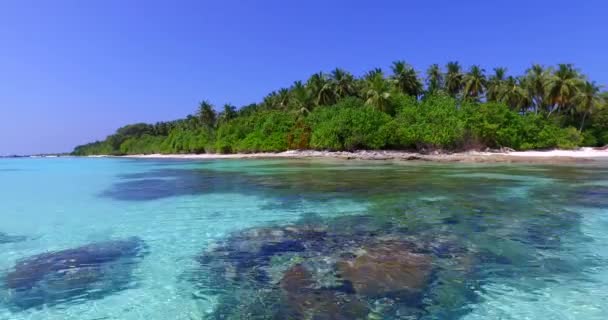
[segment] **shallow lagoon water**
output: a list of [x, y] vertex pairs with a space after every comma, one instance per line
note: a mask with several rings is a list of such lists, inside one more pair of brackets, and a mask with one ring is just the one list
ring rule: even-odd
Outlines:
[[[448, 257], [441, 257], [441, 271], [434, 271], [429, 286], [415, 311], [401, 318], [414, 319], [604, 319], [608, 316], [608, 205], [608, 164], [577, 166], [554, 166], [443, 164], [318, 160], [213, 160], [203, 161], [55, 158], [51, 159], [0, 159], [0, 236], [7, 241], [0, 242], [0, 280], [12, 272], [19, 261], [46, 252], [54, 252], [119, 239], [138, 237], [146, 243], [146, 255], [132, 264], [127, 285], [108, 289], [102, 294], [84, 293], [25, 308], [15, 303], [16, 296], [0, 282], [0, 319], [218, 319], [218, 309], [230, 309], [230, 301], [222, 295], [244, 289], [246, 279], [225, 284], [226, 292], [206, 289], [206, 274], [199, 257], [218, 244], [252, 228], [279, 227], [298, 223], [311, 217], [326, 227], [360, 217], [386, 223], [414, 241], [433, 235], [469, 252], [474, 259], [466, 278], [450, 277], [450, 268], [460, 268]], [[462, 281], [462, 286], [440, 287], [447, 280]], [[453, 294], [457, 299], [436, 298]]]

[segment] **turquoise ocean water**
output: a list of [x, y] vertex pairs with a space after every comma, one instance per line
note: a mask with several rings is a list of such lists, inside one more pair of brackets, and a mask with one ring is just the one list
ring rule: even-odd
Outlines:
[[[225, 316], [218, 313], [220, 308], [237, 309], [244, 301], [225, 299], [231, 290], [257, 290], [246, 287], [249, 279], [238, 279], [220, 286], [221, 290], [211, 290], [201, 278], [208, 277], [199, 257], [218, 244], [255, 227], [279, 227], [313, 219], [326, 227], [366, 217], [396, 230], [410, 241], [432, 237], [431, 243], [449, 243], [467, 258], [467, 274], [450, 277], [451, 268], [462, 268], [464, 259], [451, 261], [451, 256], [429, 249], [434, 262], [431, 280], [416, 305], [394, 313], [404, 319], [608, 319], [608, 164], [568, 166], [483, 165], [314, 160], [221, 160], [199, 161], [112, 159], [104, 158], [48, 158], [44, 159], [0, 159], [0, 319], [148, 319], [256, 319], [253, 313]], [[21, 273], [19, 279], [30, 277], [24, 288], [11, 288], [10, 281], [20, 263], [44, 253], [63, 251], [76, 248], [75, 254], [95, 255], [91, 268], [68, 281], [62, 272], [58, 280], [40, 280], [40, 268]], [[97, 245], [138, 238], [136, 255], [109, 263]], [[89, 286], [87, 281], [98, 276], [97, 264], [104, 264], [103, 274], [123, 274], [119, 281]], [[94, 247], [84, 254], [77, 249], [87, 245]], [[381, 237], [381, 230], [369, 234]], [[273, 304], [272, 297], [262, 300]]]

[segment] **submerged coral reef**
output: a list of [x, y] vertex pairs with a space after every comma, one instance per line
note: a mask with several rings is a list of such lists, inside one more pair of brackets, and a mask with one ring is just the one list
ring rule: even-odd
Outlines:
[[102, 297], [112, 292], [126, 288], [132, 280], [131, 274], [135, 264], [145, 251], [145, 243], [137, 237], [133, 237], [122, 240], [115, 240], [90, 244], [75, 248], [54, 252], [40, 254], [20, 260], [15, 265], [6, 275], [3, 282], [7, 293], [6, 299], [12, 306], [23, 309], [45, 305], [51, 305], [77, 298], [89, 298]]
[[412, 234], [407, 229], [367, 216], [339, 217], [323, 223], [300, 223], [284, 226], [252, 228], [234, 234], [223, 241], [209, 247], [198, 259], [201, 269], [194, 280], [201, 288], [214, 289], [220, 301], [211, 318], [218, 319], [377, 319], [408, 317], [418, 318], [434, 312], [433, 307], [439, 305], [454, 312], [463, 307], [473, 295], [467, 293], [474, 285], [474, 271], [477, 254], [475, 247], [463, 246], [448, 235], [434, 234]]

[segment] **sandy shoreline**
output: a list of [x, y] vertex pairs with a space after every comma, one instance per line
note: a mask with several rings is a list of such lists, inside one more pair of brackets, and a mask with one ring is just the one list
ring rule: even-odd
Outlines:
[[354, 160], [413, 160], [443, 162], [469, 162], [476, 163], [485, 162], [492, 163], [496, 162], [515, 163], [581, 163], [602, 160], [608, 161], [608, 150], [595, 150], [591, 148], [584, 148], [577, 150], [526, 151], [520, 152], [478, 152], [474, 151], [457, 153], [440, 153], [426, 154], [398, 151], [372, 151], [338, 152], [305, 150], [301, 151], [289, 151], [277, 153], [226, 154], [154, 154], [121, 156], [125, 158], [166, 159], [229, 159], [292, 158], [324, 158]]

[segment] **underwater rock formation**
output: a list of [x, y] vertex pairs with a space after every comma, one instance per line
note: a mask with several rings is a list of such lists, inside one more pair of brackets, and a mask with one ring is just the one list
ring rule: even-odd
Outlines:
[[430, 275], [432, 258], [428, 254], [412, 253], [412, 246], [406, 242], [393, 240], [369, 244], [361, 247], [351, 256], [336, 263], [336, 270], [342, 279], [351, 283], [354, 291], [363, 296], [370, 297], [379, 297], [387, 295], [412, 295], [419, 294], [427, 284]]
[[211, 319], [386, 319], [402, 317], [416, 319], [431, 311], [434, 304], [446, 304], [445, 297], [453, 298], [451, 292], [456, 292], [464, 298], [450, 302], [455, 309], [469, 302], [463, 292], [470, 289], [467, 282], [475, 266], [475, 252], [441, 235], [412, 235], [406, 230], [366, 216], [337, 217], [324, 223], [301, 223], [285, 226], [254, 228], [235, 233], [224, 240], [209, 247], [198, 259], [200, 269], [192, 280], [201, 288], [217, 290], [219, 303]]
[[0, 244], [12, 243], [17, 242], [21, 242], [27, 240], [27, 237], [23, 236], [19, 236], [9, 235], [3, 232], [0, 232]]
[[351, 291], [347, 292], [341, 292], [341, 290], [318, 287], [318, 283], [313, 278], [313, 274], [302, 265], [298, 264], [286, 271], [281, 281], [280, 286], [284, 301], [284, 305], [279, 312], [281, 318], [290, 319], [338, 319], [342, 320], [355, 319], [365, 319], [369, 313], [369, 308], [366, 303]]
[[126, 239], [95, 243], [76, 248], [41, 254], [20, 260], [15, 265], [6, 275], [3, 280], [3, 284], [7, 292], [7, 300], [13, 306], [23, 309], [39, 306], [45, 304], [51, 305], [70, 300], [77, 297], [96, 298], [127, 287], [132, 280], [131, 275], [133, 267], [144, 252], [145, 244], [142, 240], [136, 237]]
[[604, 186], [592, 186], [590, 187], [582, 188], [578, 192], [578, 200], [582, 205], [587, 206], [600, 208], [604, 208], [608, 206], [608, 187]]

